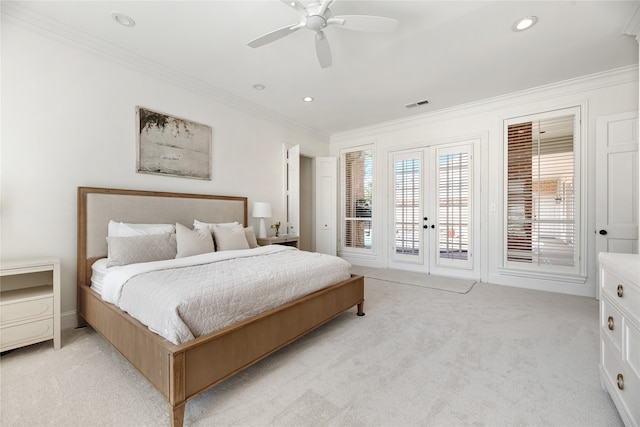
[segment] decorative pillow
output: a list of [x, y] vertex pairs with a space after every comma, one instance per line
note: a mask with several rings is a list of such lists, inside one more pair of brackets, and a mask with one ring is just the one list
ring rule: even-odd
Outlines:
[[128, 265], [129, 264], [147, 262], [171, 259], [176, 257], [176, 235], [171, 233], [124, 237], [118, 236], [110, 236], [106, 238], [108, 243], [109, 255], [107, 267]]
[[216, 246], [218, 251], [248, 249], [250, 248], [246, 237], [244, 228], [240, 227], [227, 227], [214, 225], [213, 230], [213, 234]]
[[175, 233], [175, 225], [171, 224], [138, 224], [118, 222], [110, 220], [108, 227], [108, 236], [119, 237], [127, 237], [144, 235], [148, 235], [170, 233]]
[[197, 230], [200, 229], [207, 229], [213, 232], [214, 227], [233, 228], [242, 228], [242, 226], [239, 222], [221, 223], [208, 223], [202, 222], [196, 219], [194, 221], [193, 228]]
[[210, 231], [202, 229], [198, 230], [192, 230], [181, 224], [177, 223], [176, 226], [177, 252], [175, 258], [179, 258], [201, 254], [215, 251], [215, 245]]
[[255, 248], [259, 246], [257, 242], [256, 236], [254, 231], [253, 226], [249, 226], [244, 229], [245, 236], [248, 244], [250, 248]]

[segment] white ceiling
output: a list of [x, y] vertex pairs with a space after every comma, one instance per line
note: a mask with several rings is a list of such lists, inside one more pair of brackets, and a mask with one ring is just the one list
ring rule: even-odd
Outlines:
[[[635, 1], [368, 1], [336, 0], [331, 6], [334, 15], [361, 14], [384, 16], [399, 20], [398, 29], [392, 34], [356, 32], [333, 26], [325, 30], [333, 55], [333, 67], [321, 69], [316, 58], [313, 32], [304, 29], [265, 46], [255, 49], [248, 47], [247, 42], [272, 30], [298, 22], [297, 12], [278, 0], [237, 1], [48, 1], [2, 2], [2, 14], [41, 26], [131, 61], [138, 62], [201, 88], [219, 99], [296, 122], [323, 134], [328, 135], [501, 95], [512, 92], [638, 63], [638, 45], [633, 37], [623, 34], [639, 3]], [[513, 32], [510, 27], [517, 19], [531, 15], [539, 17], [537, 25], [524, 32]], [[120, 12], [134, 19], [137, 26], [130, 28], [118, 25], [109, 17], [112, 12]], [[404, 105], [426, 99], [430, 101], [428, 105], [410, 109]], [[258, 82], [267, 88], [259, 92], [252, 87]], [[301, 102], [304, 96], [315, 97], [312, 103]]]

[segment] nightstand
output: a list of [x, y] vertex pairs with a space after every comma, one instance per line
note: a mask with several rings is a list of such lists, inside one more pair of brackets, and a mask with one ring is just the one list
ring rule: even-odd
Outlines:
[[0, 351], [5, 351], [35, 343], [52, 339], [56, 350], [61, 347], [60, 332], [60, 261], [55, 258], [38, 258], [25, 260], [3, 261], [0, 265], [0, 274], [1, 278], [0, 289]]
[[262, 246], [275, 244], [289, 246], [298, 247], [298, 242], [299, 236], [281, 236], [278, 237], [257, 238], [257, 243]]

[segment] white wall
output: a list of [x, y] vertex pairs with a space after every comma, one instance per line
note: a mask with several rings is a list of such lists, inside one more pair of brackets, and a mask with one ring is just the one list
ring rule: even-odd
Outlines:
[[[1, 39], [2, 46], [1, 191], [1, 259], [46, 256], [55, 256], [61, 259], [63, 328], [74, 326], [76, 302], [76, 192], [78, 186], [88, 186], [245, 196], [249, 198], [249, 216], [254, 201], [270, 201], [274, 207], [274, 221], [285, 221], [281, 146], [299, 144], [305, 152], [327, 155], [329, 141], [311, 132], [233, 108], [168, 80], [85, 47], [3, 17]], [[137, 105], [209, 125], [213, 128], [213, 180], [205, 181], [136, 173], [136, 142], [135, 109]], [[259, 222], [250, 217], [250, 223], [257, 227]]]
[[[421, 147], [442, 142], [477, 138], [487, 141], [482, 153], [481, 226], [483, 230], [480, 256], [482, 280], [494, 283], [590, 296], [594, 296], [597, 284], [594, 234], [595, 226], [595, 123], [598, 116], [638, 110], [638, 73], [637, 66], [547, 86], [417, 117], [331, 136], [331, 154], [338, 157], [340, 149], [370, 143], [375, 144], [376, 161], [374, 191], [375, 226], [378, 243], [375, 255], [368, 257], [343, 254], [352, 264], [385, 267], [389, 261], [387, 248], [390, 244], [386, 232], [391, 227], [388, 216], [388, 193], [387, 152], [392, 149]], [[586, 283], [575, 283], [558, 280], [547, 280], [508, 276], [501, 273], [503, 237], [503, 119], [552, 110], [571, 106], [582, 106], [585, 122], [582, 126], [586, 159], [585, 163], [583, 196], [586, 208], [584, 223], [586, 240]], [[497, 205], [496, 213], [488, 211], [491, 204]]]

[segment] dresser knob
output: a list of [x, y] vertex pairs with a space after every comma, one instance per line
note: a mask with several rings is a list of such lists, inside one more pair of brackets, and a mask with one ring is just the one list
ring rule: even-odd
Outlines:
[[610, 316], [609, 315], [607, 325], [608, 323], [608, 329], [612, 331], [614, 330], [614, 319]]
[[623, 296], [623, 285], [621, 284], [620, 283], [617, 287], [617, 293], [618, 297], [622, 298]]
[[624, 381], [623, 376], [622, 374], [618, 374], [617, 377], [617, 385], [620, 390], [624, 390]]

